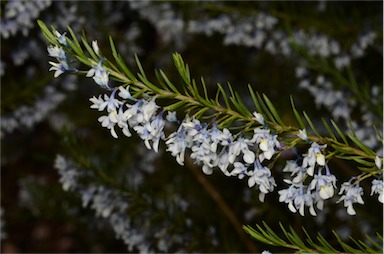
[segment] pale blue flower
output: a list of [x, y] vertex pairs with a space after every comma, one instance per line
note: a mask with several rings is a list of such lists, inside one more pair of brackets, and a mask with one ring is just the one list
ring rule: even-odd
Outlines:
[[186, 134], [183, 130], [183, 126], [181, 124], [176, 132], [171, 133], [167, 139], [166, 143], [167, 147], [166, 151], [170, 151], [172, 156], [176, 157], [176, 161], [181, 165], [184, 165], [184, 157], [186, 148], [190, 148], [190, 143], [186, 138]]
[[50, 61], [49, 63], [53, 66], [48, 70], [51, 71], [55, 71], [54, 76], [56, 78], [62, 74], [63, 73], [67, 71], [71, 71], [74, 69], [69, 68], [67, 62], [63, 61], [58, 63], [52, 62]]
[[308, 150], [308, 154], [304, 154], [304, 157], [302, 165], [305, 169], [306, 167], [308, 175], [313, 176], [314, 174], [314, 169], [316, 164], [323, 166], [325, 165], [325, 157], [320, 150], [326, 148], [326, 144], [320, 146], [320, 145], [315, 142], [313, 142]]
[[256, 142], [258, 145], [261, 152], [259, 155], [259, 159], [262, 163], [265, 159], [270, 160], [280, 147], [280, 143], [277, 139], [277, 135], [271, 134], [269, 129], [255, 128], [254, 130], [254, 134], [252, 140], [252, 142]]
[[167, 121], [171, 122], [175, 122], [177, 123], [179, 122], [176, 116], [176, 111], [172, 112], [168, 111], [167, 115], [166, 117]]
[[102, 66], [102, 60], [101, 59], [96, 67], [93, 67], [87, 72], [86, 77], [93, 77], [94, 81], [101, 87], [105, 89], [110, 90], [111, 89], [108, 84], [109, 80], [109, 75], [105, 67]]
[[240, 179], [243, 179], [244, 177], [249, 175], [248, 170], [249, 170], [249, 166], [247, 166], [240, 162], [235, 162], [234, 164], [234, 168], [231, 172], [230, 175], [232, 176], [236, 176]]
[[376, 156], [375, 159], [375, 164], [379, 170], [380, 170], [384, 169], [382, 167], [382, 161], [383, 159], [378, 156]]
[[66, 35], [65, 31], [63, 34], [61, 34], [57, 31], [55, 31], [56, 36], [58, 41], [59, 41], [59, 43], [67, 47], [68, 47], [68, 45], [65, 35]]
[[298, 137], [305, 141], [308, 141], [307, 132], [306, 134], [306, 129], [302, 129], [304, 130], [299, 130], [299, 132]]
[[92, 40], [92, 47], [94, 51], [96, 54], [96, 55], [100, 56], [100, 52], [99, 47], [97, 41], [98, 40], [94, 40], [93, 42]]
[[[296, 213], [297, 210], [296, 209], [293, 202], [294, 202], [296, 196], [298, 195], [299, 189], [296, 184], [291, 184], [289, 188], [278, 191], [279, 195], [279, 202], [283, 202], [289, 205], [288, 206], [288, 207], [291, 212]], [[288, 180], [283, 180], [288, 183], [292, 183], [292, 182]]]
[[248, 185], [251, 189], [255, 184], [260, 191], [259, 195], [259, 199], [262, 203], [263, 202], [266, 194], [273, 191], [276, 184], [274, 179], [269, 168], [264, 166], [258, 161], [257, 160], [254, 164], [254, 169], [252, 173], [250, 173], [250, 176], [248, 180]]
[[320, 197], [324, 200], [328, 199], [332, 197], [333, 197], [335, 188], [336, 188], [336, 177], [330, 173], [329, 169], [327, 165], [325, 165], [326, 171], [326, 175], [322, 175], [322, 174], [321, 170], [319, 170], [317, 175], [315, 175], [313, 180], [312, 180], [310, 185], [311, 189], [317, 189], [315, 190], [319, 192]]
[[47, 48], [49, 56], [57, 58], [60, 61], [66, 61], [67, 59], [66, 53], [65, 52], [62, 47], [56, 46], [50, 46]]
[[371, 194], [370, 193], [371, 197], [373, 194], [379, 194], [378, 198], [379, 202], [383, 203], [384, 200], [383, 195], [383, 181], [381, 180], [375, 179], [372, 181]]
[[259, 112], [254, 112], [253, 114], [254, 118], [252, 118], [262, 125], [265, 126], [265, 122], [263, 117], [262, 114], [258, 113]]
[[250, 151], [249, 146], [253, 144], [254, 143], [249, 140], [241, 137], [236, 140], [232, 142], [229, 146], [228, 154], [229, 158], [228, 159], [231, 164], [233, 164], [235, 160], [240, 154], [241, 152], [243, 155], [243, 159], [246, 163], [251, 164], [255, 162], [255, 156], [254, 152]]
[[[139, 134], [140, 138], [142, 138], [144, 142], [144, 143], [148, 149], [152, 149], [152, 147], [155, 152], [158, 152], [159, 142], [160, 140], [165, 138], [165, 135], [163, 131], [165, 124], [165, 122], [162, 117], [162, 113], [161, 113], [150, 122], [147, 122], [143, 125], [137, 125], [132, 128]], [[152, 146], [151, 144], [150, 142], [152, 142]]]
[[350, 182], [346, 182], [342, 184], [339, 194], [343, 194], [337, 202], [338, 203], [342, 201], [344, 201], [344, 207], [347, 207], [347, 213], [350, 215], [355, 215], [356, 211], [354, 210], [353, 206], [355, 203], [364, 204], [364, 202], [362, 198], [363, 193], [363, 189], [360, 187], [358, 183], [354, 185], [353, 186]]
[[93, 104], [90, 107], [90, 108], [95, 109], [99, 110], [97, 111], [102, 111], [107, 107], [108, 103], [108, 99], [109, 99], [108, 95], [104, 94], [104, 100], [100, 94], [98, 98], [97, 99], [94, 95], [93, 97], [89, 99]]

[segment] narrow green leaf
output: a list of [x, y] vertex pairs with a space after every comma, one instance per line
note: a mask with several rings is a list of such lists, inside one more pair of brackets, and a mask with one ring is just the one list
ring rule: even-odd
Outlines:
[[56, 36], [52, 34], [52, 33], [45, 24], [42, 20], [37, 20], [37, 22], [44, 36], [47, 40], [48, 41], [52, 44], [54, 44], [54, 45], [58, 43]]
[[263, 111], [254, 92], [252, 87], [248, 84], [248, 88], [250, 92], [251, 96], [255, 106], [256, 106], [256, 108], [258, 112], [258, 113], [262, 113]]
[[306, 240], [310, 246], [311, 246], [317, 250], [321, 252], [328, 253], [326, 252], [331, 252], [331, 250], [323, 246], [321, 246], [315, 243], [314, 242], [307, 231], [306, 231], [304, 227], [302, 227], [303, 230], [307, 238]]
[[90, 55], [92, 58], [93, 59], [97, 62], [99, 61], [99, 58], [95, 53], [92, 48], [88, 43], [86, 40], [85, 34], [84, 33], [81, 39], [87, 51]]
[[188, 66], [185, 64], [180, 54], [178, 53], [174, 53], [173, 56], [174, 61], [176, 68], [178, 71], [180, 75], [186, 84], [190, 84], [191, 82], [189, 70]]
[[155, 75], [161, 87], [165, 90], [169, 90], [165, 82], [162, 78], [161, 74], [160, 74], [159, 70], [156, 70], [155, 68]]
[[372, 245], [376, 248], [377, 248], [378, 251], [376, 252], [383, 252], [383, 247], [382, 245], [380, 246], [377, 241], [376, 241], [370, 237], [370, 236], [366, 234], [367, 235], [365, 235], [367, 239], [368, 239], [371, 244], [372, 242]]
[[375, 167], [375, 163], [371, 161], [372, 162], [367, 161], [363, 159], [357, 158], [359, 157], [353, 157], [352, 155], [352, 159], [362, 165], [369, 167]]
[[270, 111], [274, 117], [274, 118], [277, 122], [278, 123], [282, 126], [285, 126], [279, 115], [276, 110], [273, 104], [272, 103], [264, 93], [263, 96], [263, 97]]
[[316, 135], [319, 137], [321, 137], [321, 136], [317, 131], [313, 123], [305, 111], [303, 111], [303, 114], [306, 120], [311, 128], [315, 134]]
[[180, 94], [180, 93], [177, 89], [168, 78], [165, 73], [161, 70], [160, 69], [160, 73], [163, 79], [171, 90], [175, 92], [176, 94]]
[[76, 56], [77, 58], [77, 56], [85, 60], [86, 60], [86, 64], [89, 66], [91, 66], [91, 63], [87, 60], [85, 59], [88, 59], [84, 54], [81, 48], [80, 49], [75, 45], [76, 44], [71, 41], [73, 40], [67, 39], [68, 46], [75, 52]]
[[353, 135], [349, 133], [347, 135], [359, 148], [367, 154], [370, 155], [375, 155], [375, 153], [367, 147], [357, 138]]
[[294, 244], [304, 250], [310, 250], [310, 248], [308, 248], [298, 235], [292, 227], [290, 225], [291, 239], [292, 239]]
[[209, 110], [209, 108], [202, 108], [196, 112], [193, 116], [194, 117], [198, 119], [202, 117], [202, 114], [203, 116], [205, 112]]
[[335, 231], [332, 231], [334, 235], [335, 235], [337, 240], [342, 247], [346, 252], [355, 253], [361, 252], [359, 250], [355, 249], [342, 241], [340, 237], [339, 237]]
[[159, 94], [161, 91], [161, 89], [151, 83], [146, 77], [141, 75], [142, 74], [138, 74], [138, 76], [143, 83], [151, 90], [153, 91], [157, 94]]
[[274, 241], [277, 239], [275, 239], [266, 232], [261, 226], [257, 224], [258, 225], [256, 225], [258, 229], [264, 237], [266, 239], [270, 241], [271, 243], [269, 244], [274, 245], [279, 245]]
[[258, 232], [254, 229], [250, 227], [243, 227], [245, 231], [249, 234], [254, 238], [259, 241], [265, 243], [269, 245], [274, 245], [274, 243], [264, 237], [263, 234], [262, 234]]
[[259, 93], [256, 92], [256, 96], [259, 103], [262, 109], [259, 113], [264, 112], [263, 117], [264, 117], [266, 121], [267, 120], [273, 121], [273, 117], [271, 113], [270, 114], [269, 110], [263, 101]]
[[276, 241], [278, 243], [281, 245], [287, 244], [286, 243], [286, 241], [285, 241], [278, 236], [268, 225], [264, 220], [263, 223], [263, 224], [267, 231], [269, 235], [271, 235]]
[[249, 110], [244, 104], [240, 95], [237, 92], [235, 93], [238, 104], [241, 108], [241, 110], [244, 116], [252, 116], [252, 114]]
[[110, 46], [111, 46], [112, 54], [114, 57], [116, 62], [120, 67], [121, 69], [132, 82], [136, 81], [136, 79], [129, 69], [128, 69], [126, 65], [119, 54], [117, 53], [115, 45], [111, 36], [109, 36]]
[[342, 140], [343, 140], [346, 145], [350, 145], [349, 144], [346, 138], [343, 133], [335, 122], [332, 119], [330, 120], [333, 126]]
[[207, 88], [204, 80], [202, 76], [201, 78], [201, 82], [203, 89], [204, 95], [206, 100], [210, 100], [209, 99]]
[[142, 77], [146, 79], [147, 79], [147, 78], [141, 64], [137, 55], [136, 53], [135, 56], [136, 63], [140, 71]]
[[[222, 84], [217, 83], [218, 91], [220, 91], [221, 94], [224, 101], [225, 105], [227, 109], [230, 109], [230, 106], [227, 95], [224, 89], [221, 85]], [[217, 101], [219, 104], [218, 98]]]
[[290, 99], [292, 107], [296, 120], [299, 125], [300, 129], [305, 129], [305, 125], [300, 115], [296, 109], [294, 103], [292, 95], [291, 94]]
[[181, 107], [182, 107], [186, 104], [185, 103], [184, 101], [179, 101], [177, 102], [172, 104], [164, 107], [165, 110], [170, 111], [174, 111]]
[[332, 131], [331, 127], [329, 125], [323, 117], [321, 119], [325, 128], [326, 128], [330, 136], [335, 140], [337, 140], [337, 139], [333, 132]]
[[82, 53], [83, 54], [84, 54], [80, 44], [75, 34], [70, 26], [68, 24], [67, 28], [70, 33], [75, 45], [76, 45], [77, 49], [81, 51]]
[[321, 234], [318, 234], [317, 238], [322, 245], [330, 251], [328, 252], [334, 252], [334, 253], [338, 252], [334, 247], [327, 242]]

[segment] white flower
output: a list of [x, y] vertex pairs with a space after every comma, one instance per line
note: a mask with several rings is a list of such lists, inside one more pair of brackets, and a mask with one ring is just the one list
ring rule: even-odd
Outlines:
[[55, 71], [54, 76], [56, 78], [66, 71], [71, 69], [70, 68], [66, 62], [62, 62], [56, 63], [49, 61], [49, 63], [53, 66], [48, 70], [51, 71]]
[[271, 175], [271, 172], [269, 168], [262, 165], [261, 165], [259, 161], [254, 162], [254, 171], [248, 175], [250, 175], [250, 177], [248, 180], [248, 185], [251, 189], [255, 184], [260, 191], [259, 198], [259, 199], [262, 203], [264, 200], [265, 194], [266, 194], [273, 191], [276, 184], [274, 179]]
[[298, 137], [305, 141], [308, 141], [307, 132], [306, 134], [306, 129], [302, 129], [304, 130], [299, 130], [299, 132]]
[[316, 163], [321, 166], [325, 166], [325, 156], [321, 153], [321, 149], [325, 148], [326, 144], [321, 146], [315, 142], [313, 142], [308, 150], [308, 154], [304, 154], [304, 157], [302, 165], [305, 168], [307, 168], [307, 174], [311, 176], [315, 175], [314, 174], [314, 170]]
[[382, 159], [378, 156], [377, 155], [375, 159], [375, 163], [377, 167], [377, 168], [381, 170], [382, 168]]
[[168, 111], [166, 118], [169, 122], [178, 122], [178, 120], [176, 116], [176, 111], [172, 112]]
[[[156, 152], [158, 152], [158, 148], [160, 139], [164, 139], [165, 135], [163, 131], [165, 125], [165, 121], [162, 118], [162, 114], [161, 114], [154, 118], [152, 122], [147, 122], [143, 125], [137, 125], [133, 127], [134, 129], [144, 141], [145, 144], [148, 149], [154, 148], [152, 149]], [[150, 141], [152, 142], [152, 146], [151, 147]]]
[[102, 88], [110, 90], [110, 88], [108, 84], [109, 80], [109, 74], [108, 74], [106, 69], [102, 66], [102, 61], [101, 59], [96, 67], [93, 67], [87, 72], [86, 77], [93, 77], [94, 81]]
[[[278, 191], [279, 195], [279, 202], [283, 202], [288, 204], [288, 207], [291, 212], [296, 213], [297, 210], [293, 204], [293, 202], [296, 196], [298, 195], [299, 189], [296, 185], [297, 184], [293, 184], [287, 189], [285, 189]], [[293, 183], [288, 180], [283, 180], [288, 183]]]
[[344, 206], [347, 207], [347, 213], [350, 215], [354, 215], [357, 213], [356, 212], [353, 207], [353, 204], [357, 203], [361, 204], [365, 204], [362, 198], [363, 193], [363, 189], [358, 185], [360, 184], [353, 185], [348, 182], [344, 182], [346, 183], [343, 183], [340, 190], [339, 195], [343, 193], [344, 193], [337, 202], [338, 203], [342, 201], [344, 201]]
[[133, 98], [130, 93], [129, 90], [129, 86], [127, 86], [124, 88], [123, 86], [119, 86], [119, 91], [120, 91], [118, 95], [123, 99], [129, 99], [135, 101], [137, 101], [137, 99]]
[[334, 189], [336, 188], [336, 177], [330, 173], [328, 168], [326, 164], [326, 175], [322, 175], [320, 170], [319, 170], [317, 175], [315, 175], [313, 180], [312, 180], [310, 185], [311, 189], [316, 189], [319, 193], [321, 199], [325, 200], [330, 198], [333, 197], [334, 193]]
[[100, 94], [98, 98], [97, 99], [94, 95], [91, 99], [90, 97], [90, 100], [93, 104], [89, 108], [96, 109], [99, 111], [103, 111], [106, 107], [108, 104], [108, 99], [109, 99], [108, 95], [104, 94], [104, 100], [101, 96]]
[[276, 150], [280, 148], [280, 144], [278, 140], [277, 139], [277, 135], [274, 135], [270, 134], [270, 129], [255, 128], [253, 137], [251, 141], [257, 143], [262, 153], [259, 154], [259, 159], [261, 163], [264, 159], [270, 160], [275, 153], [277, 152]]
[[57, 58], [58, 60], [62, 60], [62, 61], [67, 59], [65, 52], [62, 48], [63, 47], [54, 46], [50, 46], [47, 48], [49, 56]]
[[371, 195], [370, 193], [371, 197], [373, 194], [379, 194], [378, 198], [379, 202], [383, 203], [384, 199], [383, 198], [383, 181], [381, 180], [374, 179], [372, 182]]
[[186, 136], [186, 132], [184, 130], [183, 125], [180, 125], [178, 130], [175, 132], [171, 133], [168, 137], [166, 143], [167, 147], [166, 151], [170, 151], [172, 156], [176, 157], [176, 161], [181, 165], [183, 166], [184, 164], [184, 157], [186, 148], [189, 148], [191, 144], [188, 140]]
[[255, 159], [255, 154], [251, 151], [249, 149], [248, 145], [253, 143], [250, 140], [246, 139], [240, 137], [229, 145], [229, 154], [228, 152], [229, 159], [228, 159], [231, 164], [233, 164], [235, 160], [240, 153], [243, 153], [243, 159], [246, 163], [250, 164], [254, 163]]
[[61, 34], [57, 31], [55, 31], [56, 36], [60, 44], [65, 45], [63, 46], [68, 46], [68, 43], [67, 43], [65, 35], [66, 33]]
[[254, 117], [253, 119], [260, 123], [261, 125], [265, 125], [264, 119], [262, 115], [263, 114], [257, 113], [259, 112], [255, 112], [253, 113]]
[[240, 179], [243, 179], [245, 175], [246, 177], [248, 174], [248, 166], [247, 166], [240, 162], [235, 162], [234, 164], [234, 168], [231, 172], [230, 175], [232, 176], [236, 176]]
[[97, 41], [98, 40], [94, 40], [93, 42], [92, 40], [92, 47], [94, 51], [96, 54], [96, 55], [100, 56], [100, 54], [99, 50], [100, 52], [99, 47]]

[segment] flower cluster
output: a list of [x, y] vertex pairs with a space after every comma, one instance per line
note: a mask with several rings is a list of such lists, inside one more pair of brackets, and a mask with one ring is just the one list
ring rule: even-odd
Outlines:
[[[290, 185], [290, 187], [279, 191], [280, 196], [279, 201], [288, 204], [288, 208], [293, 212], [299, 211], [300, 215], [304, 216], [304, 208], [305, 206], [309, 207], [310, 214], [314, 216], [317, 214], [314, 209], [314, 205], [321, 210], [323, 209], [324, 201], [333, 197], [336, 186], [336, 178], [330, 171], [325, 161], [325, 157], [322, 151], [326, 148], [326, 145], [320, 145], [315, 142], [311, 142], [311, 145], [307, 153], [302, 155], [302, 163], [298, 164], [299, 158], [295, 161], [288, 161], [282, 172], [290, 172], [291, 174], [292, 180], [285, 179], [284, 181]], [[308, 141], [307, 135], [305, 130], [301, 130], [298, 135], [301, 139]], [[317, 169], [317, 174], [315, 174], [315, 169]], [[325, 174], [322, 173], [325, 168]], [[309, 181], [306, 179], [312, 179]]]
[[[260, 200], [264, 200], [264, 195], [272, 191], [276, 185], [269, 169], [261, 164], [264, 160], [270, 160], [280, 147], [276, 134], [271, 134], [269, 129], [255, 128], [253, 137], [250, 139], [243, 137], [234, 138], [231, 132], [227, 129], [219, 130], [214, 122], [212, 128], [196, 119], [187, 118], [182, 121], [176, 131], [165, 137], [164, 129], [167, 120], [173, 122], [179, 122], [175, 117], [174, 112], [168, 112], [167, 118], [163, 118], [164, 111], [157, 113], [160, 108], [153, 99], [134, 99], [129, 92], [129, 86], [125, 87], [120, 86], [112, 91], [110, 96], [106, 95], [91, 98], [91, 108], [101, 111], [106, 110], [108, 114], [98, 118], [102, 126], [110, 130], [112, 136], [117, 138], [118, 136], [115, 130], [116, 126], [120, 128], [125, 136], [130, 137], [132, 128], [143, 141], [148, 149], [153, 149], [156, 153], [159, 149], [159, 140], [164, 140], [168, 150], [180, 165], [184, 165], [184, 159], [187, 150], [191, 151], [189, 157], [196, 163], [202, 166], [202, 171], [206, 174], [212, 174], [214, 168], [218, 168], [227, 176], [249, 177], [248, 183], [249, 187], [257, 186], [260, 191]], [[255, 143], [257, 146], [258, 158], [254, 151]]]

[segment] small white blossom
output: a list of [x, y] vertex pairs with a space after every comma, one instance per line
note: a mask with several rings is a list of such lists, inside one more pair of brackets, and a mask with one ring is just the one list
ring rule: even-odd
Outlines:
[[375, 163], [378, 169], [382, 170], [382, 158], [381, 158], [378, 156], [376, 156], [375, 159]]
[[264, 119], [262, 115], [263, 114], [257, 113], [259, 112], [255, 112], [253, 113], [254, 117], [253, 119], [260, 123], [261, 125], [265, 125]]
[[110, 90], [110, 88], [108, 84], [109, 80], [109, 75], [107, 71], [102, 65], [102, 60], [100, 60], [97, 66], [93, 67], [87, 72], [86, 77], [93, 77], [94, 81], [101, 87], [105, 89]]
[[228, 159], [231, 164], [233, 164], [235, 160], [240, 153], [243, 153], [243, 159], [246, 163], [250, 164], [254, 163], [255, 159], [255, 154], [251, 151], [250, 150], [248, 146], [252, 144], [253, 143], [249, 140], [241, 137], [229, 144], [229, 150], [228, 154], [229, 158]]
[[62, 61], [67, 59], [65, 52], [62, 47], [54, 46], [50, 46], [47, 48], [49, 56], [57, 58], [57, 59]]
[[98, 40], [94, 40], [93, 42], [92, 40], [92, 47], [94, 51], [96, 54], [96, 55], [100, 56], [100, 54], [99, 50], [100, 52], [99, 47], [97, 41]]
[[325, 156], [321, 153], [321, 149], [324, 149], [326, 146], [326, 144], [321, 146], [315, 142], [313, 142], [308, 150], [308, 154], [304, 154], [304, 157], [302, 165], [305, 169], [306, 167], [308, 175], [313, 176], [314, 174], [314, 170], [316, 163], [321, 166], [325, 166]]
[[63, 46], [68, 46], [68, 43], [67, 43], [65, 35], [66, 33], [61, 34], [57, 31], [55, 31], [56, 36], [60, 44], [65, 45]]
[[249, 174], [250, 176], [248, 180], [248, 185], [251, 189], [255, 184], [260, 191], [259, 196], [259, 200], [263, 203], [265, 195], [266, 194], [273, 191], [276, 184], [274, 179], [269, 168], [264, 166], [258, 161], [257, 160], [254, 164], [254, 171]]
[[263, 151], [259, 154], [259, 158], [260, 162], [264, 162], [264, 159], [270, 160], [280, 147], [280, 143], [277, 139], [277, 135], [271, 134], [269, 129], [255, 128], [253, 137], [251, 141], [256, 142], [259, 146], [260, 150]]
[[353, 185], [348, 182], [346, 182], [342, 184], [339, 194], [343, 194], [337, 202], [338, 203], [342, 201], [344, 201], [344, 207], [347, 207], [347, 213], [350, 215], [354, 215], [357, 213], [356, 212], [353, 207], [353, 204], [357, 203], [361, 204], [365, 204], [362, 198], [363, 193], [363, 189], [358, 185], [360, 184]]
[[374, 179], [372, 182], [371, 195], [370, 193], [371, 197], [373, 194], [379, 194], [378, 198], [379, 202], [383, 203], [384, 202], [383, 193], [383, 181], [381, 180]]
[[299, 130], [299, 132], [298, 137], [305, 141], [308, 141], [307, 132], [306, 134], [306, 129], [302, 129], [304, 130]]
[[129, 99], [135, 101], [137, 101], [137, 99], [133, 98], [129, 91], [129, 86], [127, 86], [124, 88], [123, 86], [119, 86], [119, 91], [118, 95], [123, 99]]
[[53, 66], [48, 70], [51, 71], [55, 71], [54, 76], [56, 78], [66, 71], [71, 69], [70, 68], [66, 62], [61, 62], [57, 63], [53, 62], [50, 61], [49, 63]]
[[330, 173], [327, 164], [326, 166], [326, 175], [322, 175], [321, 170], [319, 170], [317, 175], [315, 175], [313, 180], [312, 180], [310, 185], [311, 189], [316, 189], [319, 193], [320, 197], [324, 200], [331, 198], [334, 194], [334, 190], [336, 187], [336, 177]]

